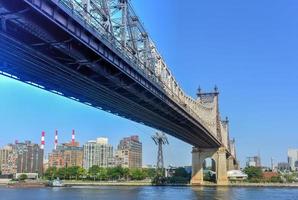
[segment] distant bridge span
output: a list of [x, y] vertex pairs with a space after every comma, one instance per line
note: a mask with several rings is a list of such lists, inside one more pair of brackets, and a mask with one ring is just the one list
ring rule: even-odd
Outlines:
[[0, 0], [0, 17], [1, 21], [0, 42], [0, 69], [2, 74], [69, 98], [163, 131], [196, 147], [203, 148], [215, 148], [224, 147], [227, 154], [235, 158], [235, 144], [230, 141], [228, 131], [228, 121], [220, 118], [217, 88], [213, 93], [204, 93], [198, 90], [198, 98], [194, 99], [187, 95], [179, 86], [139, 19], [129, 2], [124, 0]]

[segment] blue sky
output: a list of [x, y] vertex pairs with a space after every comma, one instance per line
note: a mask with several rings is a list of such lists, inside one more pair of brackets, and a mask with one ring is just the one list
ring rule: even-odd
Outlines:
[[[144, 1], [133, 0], [134, 7], [179, 83], [188, 94], [194, 96], [199, 85], [206, 90], [211, 90], [216, 83], [220, 90], [220, 106], [222, 117], [229, 116], [231, 122], [230, 126], [231, 136], [236, 138], [238, 157], [243, 165], [246, 156], [257, 154], [259, 150], [264, 163], [268, 165], [271, 156], [277, 161], [286, 161], [287, 147], [298, 147], [297, 121], [298, 117], [298, 95], [297, 91], [298, 79], [298, 2], [294, 0], [257, 0], [243, 1], [235, 0], [223, 1], [219, 0], [207, 1], [190, 0], [186, 2], [167, 0], [160, 1], [156, 0]], [[77, 138], [83, 142], [99, 136], [107, 136], [115, 147], [121, 137], [133, 134], [139, 134], [144, 144], [144, 164], [156, 163], [156, 150], [152, 151], [153, 143], [150, 138], [154, 130], [81, 104], [6, 78], [0, 77], [0, 119], [1, 123], [0, 132], [0, 145], [16, 140], [31, 139], [38, 142], [42, 129], [47, 132], [47, 143], [52, 142], [55, 128], [60, 130], [60, 141], [70, 140], [72, 127], [77, 130]], [[166, 164], [189, 165], [191, 161], [191, 146], [170, 137], [170, 145], [165, 148]]]

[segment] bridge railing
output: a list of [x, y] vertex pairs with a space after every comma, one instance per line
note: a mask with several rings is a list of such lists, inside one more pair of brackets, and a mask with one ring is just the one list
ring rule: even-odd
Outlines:
[[[168, 97], [170, 98], [179, 106], [205, 127], [213, 136], [219, 140], [217, 134], [210, 130], [206, 124], [193, 107], [196, 106], [195, 101], [182, 90], [177, 83], [158, 52], [154, 44], [150, 38], [148, 38], [147, 33], [140, 33], [145, 35], [142, 39], [150, 43], [150, 45], [146, 50], [145, 43], [138, 47], [140, 52], [138, 57], [135, 52], [125, 44], [123, 42], [120, 37], [111, 32], [102, 20], [102, 13], [96, 13], [87, 6], [91, 7], [90, 2], [97, 4], [102, 8], [107, 0], [59, 0], [59, 4], [70, 11], [72, 15], [84, 24], [84, 26], [96, 31], [97, 36], [106, 44], [129, 63], [141, 74], [149, 80], [159, 88], [163, 89]], [[119, 9], [123, 8], [123, 5], [115, 5], [114, 8]], [[112, 25], [121, 29], [123, 27], [114, 23]], [[127, 2], [128, 6], [127, 9], [133, 9], [126, 0], [122, 2]], [[144, 31], [144, 28], [138, 24], [139, 30]], [[146, 51], [148, 55], [146, 55], [141, 51]], [[147, 59], [144, 59], [144, 54]], [[104, 11], [108, 14], [110, 12]], [[131, 19], [134, 16], [130, 16]], [[130, 11], [134, 13], [134, 11]], [[146, 61], [150, 60], [150, 62]]]
[[120, 55], [125, 58], [131, 63], [131, 62], [135, 64], [135, 66], [141, 70], [140, 72], [146, 77], [158, 84], [158, 86], [160, 86], [167, 87], [170, 91], [170, 89], [167, 85], [163, 84], [159, 77], [155, 75], [154, 69], [152, 66], [148, 66], [144, 64], [144, 63], [140, 58], [136, 57], [132, 50], [121, 43], [121, 41], [116, 37], [112, 34], [106, 30], [101, 21], [90, 12], [88, 12], [82, 3], [82, 0], [59, 0], [59, 3], [70, 10], [73, 14], [81, 20], [83, 20], [84, 24], [89, 26], [91, 29], [96, 30], [99, 37], [104, 40], [110, 44], [109, 47], [115, 49], [122, 54]]

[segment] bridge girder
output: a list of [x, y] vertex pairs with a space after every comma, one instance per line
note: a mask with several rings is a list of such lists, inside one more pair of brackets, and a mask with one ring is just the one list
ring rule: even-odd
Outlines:
[[[59, 64], [66, 68], [77, 71], [78, 74], [93, 81], [95, 85], [100, 83], [108, 92], [120, 92], [130, 102], [134, 97], [136, 105], [141, 105], [153, 113], [149, 115], [154, 116], [165, 123], [171, 124], [174, 128], [156, 123], [151, 123], [150, 120], [154, 121], [154, 117], [144, 123], [144, 112], [135, 118], [125, 111], [121, 115], [131, 119], [162, 130], [196, 146], [208, 147], [223, 145], [220, 136], [209, 129], [198, 108], [204, 105], [186, 95], [175, 80], [167, 66], [158, 52], [153, 42], [149, 37], [128, 1], [98, 0], [83, 0], [81, 5], [79, 0], [64, 0], [40, 1], [26, 0], [19, 1], [14, 0], [1, 3], [7, 10], [16, 12], [16, 18], [8, 19], [9, 31], [3, 29], [3, 35], [18, 39], [21, 45], [27, 45], [34, 50], [41, 52], [47, 58], [56, 58]], [[121, 16], [120, 31], [116, 20], [115, 15]], [[16, 74], [18, 69], [13, 70], [12, 63], [6, 70]], [[117, 108], [109, 108], [108, 102], [102, 106], [117, 113]], [[23, 38], [13, 29], [21, 30], [27, 38]], [[63, 87], [56, 84], [56, 89], [62, 91]], [[26, 75], [29, 80], [31, 76], [28, 71]], [[95, 16], [100, 17], [99, 20], [94, 20]], [[36, 77], [35, 82], [41, 81]], [[17, 12], [24, 9], [26, 12]], [[154, 115], [157, 111], [159, 116]]]

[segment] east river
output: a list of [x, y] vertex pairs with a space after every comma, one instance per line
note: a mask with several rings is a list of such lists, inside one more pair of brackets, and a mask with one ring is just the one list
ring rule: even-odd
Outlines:
[[298, 189], [292, 188], [267, 188], [245, 187], [189, 187], [152, 187], [148, 186], [140, 187], [119, 187], [109, 186], [107, 187], [102, 187], [86, 188], [82, 187], [70, 188], [53, 188], [15, 189], [3, 187], [0, 187], [0, 200], [156, 200], [222, 200], [294, 200], [298, 199]]

